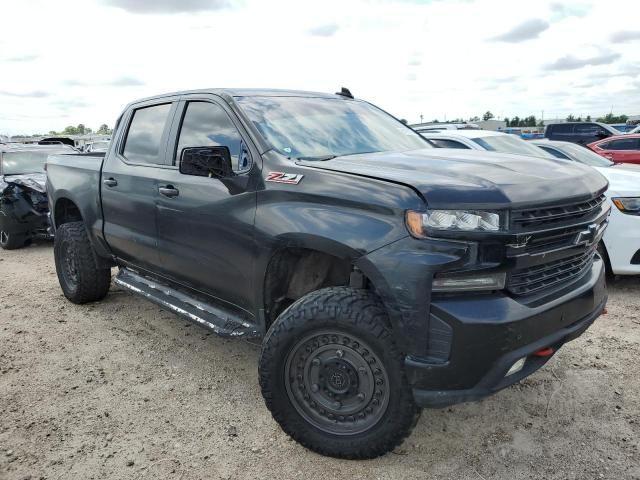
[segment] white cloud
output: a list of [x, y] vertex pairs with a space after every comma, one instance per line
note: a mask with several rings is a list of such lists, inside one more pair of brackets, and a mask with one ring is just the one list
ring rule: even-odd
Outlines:
[[540, 19], [529, 19], [515, 26], [508, 31], [492, 38], [495, 41], [499, 41], [513, 43], [517, 43], [536, 38], [544, 31], [549, 28], [549, 23]]
[[118, 7], [130, 12], [139, 14], [158, 13], [165, 14], [187, 12], [198, 12], [212, 10], [218, 10], [233, 6], [234, 2], [227, 0], [105, 0], [105, 4], [111, 6]]
[[[169, 91], [210, 87], [250, 87], [289, 88], [334, 92], [345, 85], [358, 97], [365, 98], [397, 116], [415, 123], [422, 113], [425, 119], [479, 116], [489, 109], [497, 116], [527, 116], [545, 110], [545, 117], [578, 114], [602, 115], [614, 107], [614, 113], [640, 114], [640, 96], [632, 91], [640, 73], [640, 50], [632, 43], [615, 43], [630, 37], [619, 32], [637, 32], [640, 2], [629, 2], [622, 15], [605, 2], [562, 2], [541, 0], [532, 8], [514, 8], [512, 0], [464, 0], [418, 1], [366, 0], [307, 2], [296, 0], [190, 1], [108, 0], [65, 0], [65, 7], [47, 0], [3, 4], [3, 33], [0, 39], [0, 133], [36, 133], [83, 123], [95, 129], [104, 122], [112, 126], [124, 105], [135, 99]], [[539, 20], [537, 28], [518, 29], [532, 20]], [[507, 35], [507, 41], [489, 41], [485, 39]], [[24, 28], [24, 19], [29, 18], [29, 30]], [[573, 69], [549, 69], [551, 65]]]

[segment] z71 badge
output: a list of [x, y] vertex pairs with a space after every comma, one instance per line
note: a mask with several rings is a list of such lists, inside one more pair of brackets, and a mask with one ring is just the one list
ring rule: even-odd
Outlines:
[[266, 181], [281, 183], [292, 184], [298, 184], [302, 179], [304, 175], [300, 174], [295, 174], [280, 172], [269, 172], [267, 176]]

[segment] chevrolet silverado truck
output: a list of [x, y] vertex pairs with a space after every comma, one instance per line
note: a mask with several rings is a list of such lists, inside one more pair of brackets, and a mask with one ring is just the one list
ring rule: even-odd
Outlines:
[[479, 399], [517, 382], [543, 366], [562, 345], [582, 334], [604, 310], [607, 297], [603, 265], [596, 248], [608, 222], [607, 181], [591, 168], [563, 161], [504, 154], [431, 148], [427, 141], [395, 118], [344, 90], [335, 95], [294, 91], [214, 89], [162, 95], [130, 103], [120, 116], [107, 153], [53, 156], [47, 161], [48, 191], [55, 233], [55, 263], [61, 288], [68, 299], [79, 304], [101, 300], [109, 291], [112, 267], [119, 267], [114, 283], [224, 337], [263, 337], [258, 367], [260, 387], [268, 409], [284, 431], [307, 448], [326, 455], [354, 459], [373, 458], [394, 449], [410, 433], [423, 407], [438, 407]]

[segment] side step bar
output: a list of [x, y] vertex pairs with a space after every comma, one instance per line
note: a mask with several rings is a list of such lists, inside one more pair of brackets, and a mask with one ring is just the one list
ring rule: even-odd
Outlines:
[[129, 291], [142, 296], [168, 310], [188, 320], [204, 327], [223, 337], [251, 336], [260, 336], [257, 326], [238, 316], [221, 308], [201, 301], [163, 284], [145, 277], [127, 268], [121, 268], [114, 281], [118, 285]]

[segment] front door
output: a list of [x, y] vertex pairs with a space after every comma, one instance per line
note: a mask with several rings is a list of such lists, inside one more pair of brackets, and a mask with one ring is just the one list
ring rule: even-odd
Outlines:
[[[212, 97], [188, 97], [180, 105], [173, 130], [177, 142], [168, 149], [173, 152], [174, 168], [163, 172], [158, 179], [158, 238], [162, 267], [165, 275], [177, 282], [252, 313], [254, 312], [254, 288], [252, 275], [256, 248], [254, 238], [254, 220], [256, 208], [256, 186], [260, 180], [259, 165], [253, 163], [260, 157], [252, 148], [245, 133], [231, 112], [225, 108], [223, 101], [218, 102]], [[234, 175], [224, 179], [182, 174], [179, 170], [181, 154], [186, 147], [225, 146], [229, 148], [233, 164]]]

